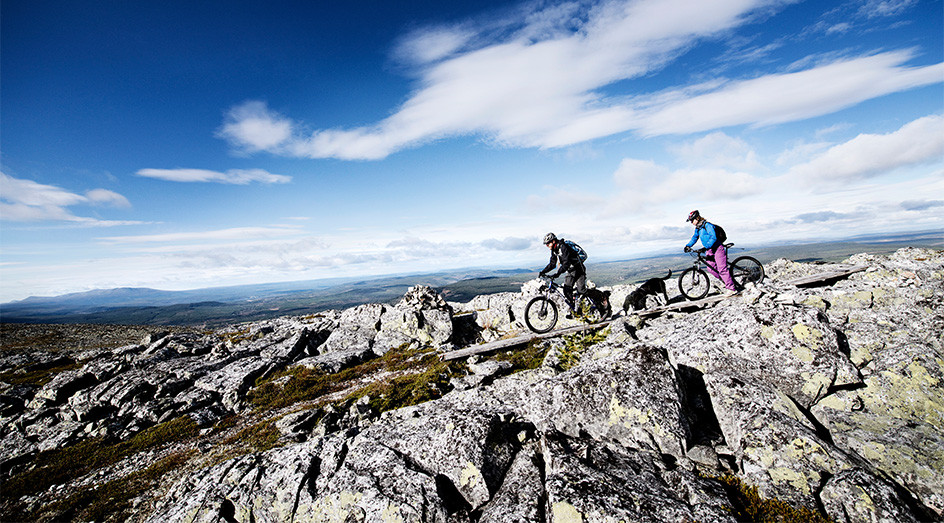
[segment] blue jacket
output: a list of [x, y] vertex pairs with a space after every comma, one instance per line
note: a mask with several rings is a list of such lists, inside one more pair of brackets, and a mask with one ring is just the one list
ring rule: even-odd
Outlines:
[[691, 239], [686, 246], [691, 247], [700, 239], [703, 246], [707, 249], [713, 248], [717, 242], [717, 236], [714, 225], [706, 221], [701, 227], [697, 227]]

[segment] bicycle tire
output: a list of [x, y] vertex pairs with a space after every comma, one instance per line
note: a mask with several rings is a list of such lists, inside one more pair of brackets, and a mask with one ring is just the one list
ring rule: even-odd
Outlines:
[[735, 282], [739, 288], [744, 288], [745, 284], [750, 282], [756, 284], [762, 282], [765, 276], [763, 265], [755, 258], [748, 256], [742, 256], [735, 259], [730, 265], [730, 272]]
[[700, 269], [688, 268], [681, 273], [678, 279], [679, 290], [683, 296], [689, 300], [698, 300], [703, 298], [707, 295], [711, 288], [710, 280], [706, 272]]
[[534, 332], [539, 334], [548, 332], [556, 326], [558, 319], [558, 307], [554, 301], [544, 296], [538, 296], [529, 301], [525, 309], [525, 322], [529, 329]]

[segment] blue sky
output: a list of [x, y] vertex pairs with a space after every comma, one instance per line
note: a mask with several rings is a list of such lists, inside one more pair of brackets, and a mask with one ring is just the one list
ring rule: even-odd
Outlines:
[[4, 0], [0, 10], [0, 301], [122, 286], [176, 289], [483, 266], [539, 266], [547, 260], [540, 238], [549, 231], [577, 240], [597, 262], [681, 249], [691, 235], [684, 216], [696, 207], [741, 246], [890, 232], [944, 229], [944, 8], [941, 0], [859, 0], [844, 2], [733, 0], [583, 0], [571, 2], [426, 1], [296, 2], [165, 2]]

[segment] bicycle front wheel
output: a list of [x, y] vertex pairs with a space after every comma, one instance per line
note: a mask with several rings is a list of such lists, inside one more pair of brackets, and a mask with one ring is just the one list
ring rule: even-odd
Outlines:
[[552, 300], [544, 296], [539, 296], [534, 298], [526, 305], [525, 312], [525, 322], [530, 330], [536, 333], [545, 333], [553, 329], [558, 320], [558, 309], [556, 303]]
[[679, 289], [682, 295], [689, 300], [698, 300], [704, 298], [708, 293], [711, 286], [707, 274], [702, 270], [694, 268], [690, 268], [683, 271], [678, 279]]
[[743, 288], [747, 283], [759, 283], [763, 281], [765, 275], [762, 264], [755, 258], [748, 256], [742, 256], [735, 259], [730, 266], [730, 272], [735, 282], [739, 288]]

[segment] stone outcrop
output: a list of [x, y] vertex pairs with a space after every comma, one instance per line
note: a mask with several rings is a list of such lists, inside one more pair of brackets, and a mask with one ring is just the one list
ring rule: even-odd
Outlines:
[[[134, 519], [146, 521], [440, 521], [444, 522], [687, 521], [742, 521], [751, 489], [778, 509], [836, 521], [933, 521], [944, 516], [944, 252], [905, 248], [889, 256], [856, 255], [847, 262], [868, 265], [868, 270], [817, 286], [797, 288], [783, 282], [833, 267], [778, 260], [767, 265], [768, 280], [711, 307], [644, 318], [623, 315], [592, 341], [551, 342], [543, 365], [521, 371], [506, 360], [479, 356], [452, 369], [453, 390], [437, 388], [431, 400], [378, 413], [376, 400], [396, 396], [409, 372], [431, 373], [402, 366], [351, 379], [395, 383], [395, 389], [358, 395], [362, 382], [326, 387], [323, 397], [262, 411], [253, 398], [271, 389], [286, 396], [300, 369], [316, 373], [312, 383], [387, 357], [450, 351], [475, 341], [489, 341], [521, 331], [523, 307], [537, 290], [537, 281], [526, 284], [521, 292], [477, 297], [466, 304], [447, 303], [430, 288], [414, 287], [396, 305], [372, 304], [311, 316], [237, 325], [215, 333], [154, 332], [136, 344], [52, 355], [5, 354], [0, 376], [0, 494], [5, 513], [54, 515], [52, 501], [63, 493], [122, 477], [186, 447], [199, 449], [148, 491], [137, 494]], [[76, 475], [70, 484], [54, 483], [53, 491], [9, 499], [3, 488], [39, 466], [38, 456], [100, 438], [125, 441], [185, 415], [200, 433]], [[11, 383], [39, 363], [53, 371], [43, 383]], [[235, 442], [239, 433], [267, 436], [267, 443], [246, 449]], [[615, 286], [611, 301], [618, 304], [633, 286]]]

